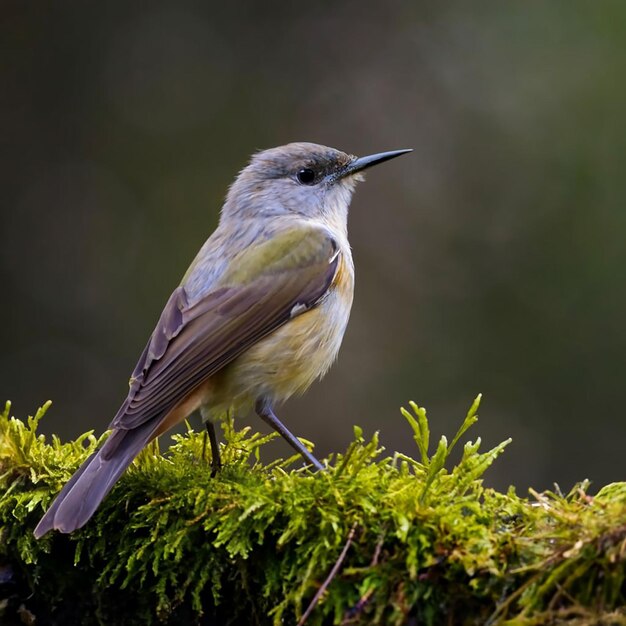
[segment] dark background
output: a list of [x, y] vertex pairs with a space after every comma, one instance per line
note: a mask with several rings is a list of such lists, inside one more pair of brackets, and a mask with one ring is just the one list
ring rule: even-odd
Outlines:
[[[626, 199], [626, 4], [619, 2], [371, 2], [359, 1], [311, 3], [4, 2], [0, 11], [0, 255], [1, 307], [0, 398], [13, 400], [13, 414], [24, 417], [49, 398], [55, 401], [43, 429], [68, 439], [87, 429], [103, 430], [125, 396], [128, 378], [166, 300], [215, 224], [225, 189], [253, 151], [297, 140], [315, 141], [358, 154], [413, 146], [415, 153], [371, 171], [352, 203], [350, 231], [357, 270], [356, 302], [339, 361], [326, 379], [279, 413], [295, 432], [316, 442], [319, 455], [346, 449], [356, 422], [369, 434], [379, 428], [386, 449], [417, 453], [398, 407], [411, 399], [429, 408], [434, 433], [452, 435], [476, 393], [485, 393], [479, 425], [473, 430], [490, 446], [512, 435], [514, 442], [488, 475], [489, 484], [569, 488], [575, 481], [590, 477], [596, 486], [625, 478]], [[272, 450], [287, 455], [286, 445], [277, 441]], [[265, 429], [256, 418], [240, 420]]]

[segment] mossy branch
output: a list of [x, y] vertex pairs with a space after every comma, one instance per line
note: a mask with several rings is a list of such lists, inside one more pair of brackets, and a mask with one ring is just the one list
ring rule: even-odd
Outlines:
[[403, 413], [413, 433], [420, 461], [399, 453], [385, 457], [376, 434], [368, 441], [358, 427], [347, 451], [326, 460], [327, 470], [314, 474], [302, 468], [298, 456], [264, 465], [260, 460], [261, 448], [273, 437], [236, 429], [231, 419], [224, 422], [223, 471], [213, 479], [204, 434], [190, 431], [178, 437], [164, 455], [155, 445], [146, 450], [121, 479], [90, 523], [70, 536], [51, 533], [36, 542], [31, 531], [64, 482], [99, 442], [90, 432], [68, 444], [36, 434], [48, 403], [25, 423], [9, 416], [10, 404], [0, 416], [0, 622], [50, 624], [297, 624], [502, 624], [522, 626], [541, 624], [626, 624], [626, 483], [614, 483], [591, 498], [586, 482], [578, 485], [568, 494], [531, 492], [529, 498], [484, 488], [481, 477], [509, 441], [480, 453], [480, 439], [465, 443], [461, 460], [448, 470], [450, 452], [477, 420], [478, 396], [450, 445], [443, 436], [432, 454], [426, 411], [413, 403]]

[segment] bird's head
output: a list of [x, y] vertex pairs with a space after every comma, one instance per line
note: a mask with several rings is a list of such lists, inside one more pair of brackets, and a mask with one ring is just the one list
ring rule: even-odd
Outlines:
[[304, 142], [297, 142], [259, 152], [252, 157], [250, 163], [242, 170], [230, 189], [222, 214], [222, 219], [266, 218], [289, 215], [322, 220], [345, 225], [347, 218], [347, 211], [356, 182], [363, 179], [362, 172], [367, 168], [410, 151], [400, 150], [375, 154], [360, 158], [326, 146]]

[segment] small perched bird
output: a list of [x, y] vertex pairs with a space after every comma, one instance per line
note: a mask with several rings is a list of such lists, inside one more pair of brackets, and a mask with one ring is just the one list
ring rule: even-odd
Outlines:
[[68, 534], [84, 525], [131, 462], [148, 443], [199, 409], [205, 419], [211, 445], [213, 471], [219, 468], [219, 451], [213, 423], [228, 410], [244, 411], [254, 407], [257, 414], [283, 436], [315, 469], [324, 467], [273, 413], [275, 405], [306, 390], [314, 380], [324, 375], [336, 357], [347, 324], [353, 298], [354, 268], [347, 236], [347, 214], [353, 190], [363, 170], [412, 150], [399, 150], [358, 158], [329, 147], [308, 143], [294, 143], [256, 153], [231, 186], [222, 209], [218, 227], [205, 243], [169, 299], [131, 377], [129, 393], [110, 425], [110, 435], [100, 449], [93, 453], [69, 480], [33, 532], [38, 539], [53, 528]]

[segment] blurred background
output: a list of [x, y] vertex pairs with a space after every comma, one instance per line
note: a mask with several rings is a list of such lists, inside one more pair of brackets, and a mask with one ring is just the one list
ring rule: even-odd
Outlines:
[[[371, 171], [353, 200], [349, 227], [357, 271], [356, 301], [340, 358], [325, 380], [278, 412], [294, 432], [315, 442], [318, 455], [345, 450], [358, 423], [369, 437], [377, 429], [388, 452], [417, 453], [399, 407], [411, 399], [428, 408], [434, 435], [453, 435], [477, 392], [484, 393], [477, 433], [489, 447], [510, 436], [514, 442], [488, 473], [486, 483], [498, 487], [570, 488], [574, 482], [589, 477], [596, 486], [626, 478], [626, 173], [626, 4], [619, 2], [420, 2], [350, 0], [339, 3], [227, 2], [126, 3], [4, 1], [0, 14], [0, 271], [1, 301], [0, 400], [11, 399], [15, 416], [24, 418], [49, 398], [54, 401], [42, 429], [68, 439], [88, 429], [103, 431], [126, 395], [128, 377], [168, 297], [215, 224], [227, 187], [253, 151], [298, 140], [327, 144], [358, 155], [413, 146], [414, 153]], [[266, 430], [258, 418], [242, 416], [240, 423]], [[290, 454], [284, 442], [272, 443], [274, 454]]]

